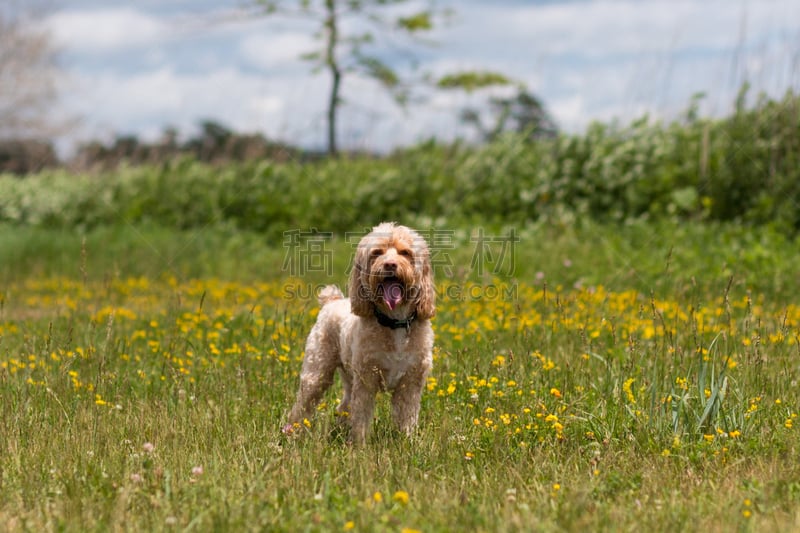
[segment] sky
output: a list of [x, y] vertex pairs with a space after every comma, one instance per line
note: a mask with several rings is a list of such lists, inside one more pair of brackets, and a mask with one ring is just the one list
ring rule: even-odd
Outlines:
[[[396, 32], [381, 28], [370, 51], [392, 65], [418, 88], [407, 107], [400, 107], [372, 80], [352, 74], [345, 75], [339, 129], [340, 143], [344, 148], [383, 151], [433, 138], [444, 140], [470, 136], [470, 129], [457, 119], [464, 106], [484, 107], [491, 90], [470, 94], [429, 89], [422, 81], [462, 70], [496, 70], [521, 83], [542, 100], [562, 131], [580, 133], [593, 121], [617, 121], [624, 124], [647, 113], [656, 119], [673, 120], [686, 110], [694, 94], [705, 93], [699, 108], [704, 115], [722, 116], [729, 112], [742, 82], [750, 82], [754, 98], [760, 91], [779, 98], [788, 90], [800, 91], [800, 3], [796, 0], [498, 0], [439, 0], [437, 6], [453, 12], [420, 42], [409, 42]], [[248, 0], [59, 0], [38, 22], [53, 36], [65, 75], [56, 112], [80, 120], [59, 142], [63, 149], [94, 138], [110, 142], [115, 136], [132, 134], [155, 141], [169, 125], [190, 136], [201, 120], [211, 119], [239, 132], [261, 132], [267, 136], [311, 148], [325, 146], [325, 109], [330, 82], [324, 72], [316, 72], [299, 57], [319, 46], [314, 39], [315, 23], [300, 17], [232, 16]], [[360, 32], [366, 29], [362, 21], [344, 21], [344, 32]], [[410, 0], [408, 9], [418, 9], [422, 1]]]

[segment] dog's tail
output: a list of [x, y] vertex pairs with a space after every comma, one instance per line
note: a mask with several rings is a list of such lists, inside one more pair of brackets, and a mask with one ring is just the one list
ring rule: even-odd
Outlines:
[[328, 285], [321, 289], [318, 295], [318, 300], [321, 307], [332, 301], [333, 301], [345, 298], [342, 292], [336, 285]]

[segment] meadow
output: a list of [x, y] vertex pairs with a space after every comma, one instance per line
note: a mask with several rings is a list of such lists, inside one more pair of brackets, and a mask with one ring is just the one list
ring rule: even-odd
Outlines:
[[279, 430], [295, 393], [305, 339], [318, 309], [312, 290], [324, 283], [344, 284], [353, 244], [337, 233], [324, 242], [323, 265], [294, 263], [292, 243], [221, 225], [183, 231], [144, 225], [103, 226], [85, 230], [0, 226], [0, 370], [2, 411], [0, 469], [0, 520], [9, 531], [642, 531], [792, 531], [800, 527], [800, 390], [799, 251], [793, 238], [768, 228], [723, 223], [643, 222], [608, 224], [576, 221], [562, 225], [552, 221], [502, 226], [465, 225], [431, 233], [439, 295], [433, 372], [424, 395], [419, 431], [409, 439], [394, 432], [382, 397], [370, 439], [362, 449], [349, 446], [335, 429], [333, 409], [341, 389], [333, 387], [301, 438], [285, 438]]

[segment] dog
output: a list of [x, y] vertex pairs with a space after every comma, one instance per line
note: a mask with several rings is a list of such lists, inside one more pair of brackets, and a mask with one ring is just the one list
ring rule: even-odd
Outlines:
[[349, 299], [335, 286], [329, 285], [321, 290], [318, 297], [321, 308], [306, 342], [298, 393], [283, 430], [284, 434], [293, 434], [307, 424], [322, 396], [332, 384], [336, 370], [340, 371], [344, 391], [336, 412], [349, 426], [349, 443], [364, 444], [372, 420], [376, 396], [381, 391], [391, 392], [392, 417], [397, 429], [410, 436], [418, 423], [421, 397], [432, 363], [434, 336], [430, 320], [435, 314], [435, 291], [430, 253], [426, 241], [416, 231], [401, 225], [385, 222], [373, 228], [358, 244], [348, 285]]

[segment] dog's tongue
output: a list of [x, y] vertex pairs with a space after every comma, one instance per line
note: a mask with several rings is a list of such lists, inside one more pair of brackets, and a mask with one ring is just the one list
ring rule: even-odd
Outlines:
[[390, 310], [394, 310], [397, 305], [402, 301], [403, 293], [402, 287], [400, 283], [396, 281], [387, 281], [382, 283], [383, 290], [382, 291], [382, 298]]

